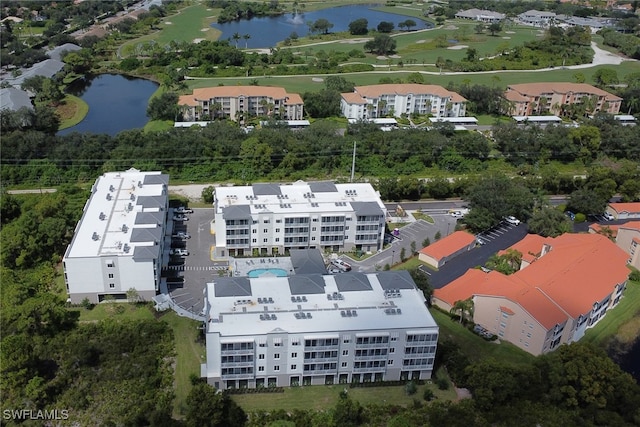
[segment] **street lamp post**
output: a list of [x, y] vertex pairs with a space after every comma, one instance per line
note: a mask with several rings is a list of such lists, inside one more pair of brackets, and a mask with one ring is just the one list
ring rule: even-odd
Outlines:
[[392, 250], [392, 259], [391, 266], [395, 265], [394, 264], [394, 260], [395, 250]]

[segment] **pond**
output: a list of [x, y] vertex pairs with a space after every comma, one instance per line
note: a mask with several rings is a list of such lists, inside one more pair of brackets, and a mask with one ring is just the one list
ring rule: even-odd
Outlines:
[[146, 114], [147, 105], [150, 97], [157, 89], [158, 84], [148, 80], [113, 74], [102, 74], [86, 77], [75, 81], [68, 87], [67, 92], [84, 100], [89, 106], [89, 111], [84, 120], [75, 126], [60, 131], [57, 135], [65, 135], [74, 132], [107, 133], [112, 136], [124, 130], [144, 127], [149, 120]]
[[[381, 21], [394, 22], [395, 29], [399, 29], [398, 23], [411, 19], [417, 24], [412, 30], [431, 28], [432, 24], [413, 17], [372, 10], [376, 5], [349, 5], [308, 12], [299, 13], [295, 15], [289, 13], [276, 17], [263, 17], [230, 22], [222, 24], [211, 24], [211, 26], [222, 31], [220, 40], [230, 39], [236, 32], [241, 36], [247, 34], [252, 37], [247, 40], [241, 38], [238, 42], [238, 47], [259, 48], [273, 47], [279, 42], [290, 36], [292, 32], [296, 32], [300, 38], [309, 35], [309, 28], [306, 22], [314, 22], [319, 19], [324, 18], [334, 25], [331, 32], [347, 31], [349, 23], [357, 19], [363, 18], [367, 19], [369, 28], [376, 28]], [[231, 43], [236, 44], [232, 38]]]

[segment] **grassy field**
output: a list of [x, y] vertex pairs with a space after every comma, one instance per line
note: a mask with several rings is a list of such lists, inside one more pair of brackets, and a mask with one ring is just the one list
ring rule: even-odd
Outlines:
[[[235, 395], [231, 396], [245, 411], [274, 410], [282, 409], [287, 410], [302, 409], [325, 410], [335, 405], [341, 391], [345, 389], [346, 385], [335, 385], [331, 386], [310, 386], [291, 388], [285, 388], [284, 393], [274, 393]], [[434, 384], [426, 384], [418, 387], [418, 392], [410, 396], [405, 393], [404, 386], [360, 388], [347, 388], [349, 396], [362, 404], [389, 404], [407, 406], [413, 404], [413, 398], [421, 400], [425, 388], [430, 388], [439, 400], [453, 400], [457, 397], [452, 387], [443, 391], [438, 389]]]
[[586, 331], [585, 337], [581, 341], [593, 343], [599, 346], [606, 346], [609, 341], [615, 337], [620, 341], [625, 343], [629, 343], [636, 339], [640, 334], [640, 282], [628, 282], [627, 288], [624, 292], [624, 296], [618, 305], [592, 328]]
[[60, 118], [60, 122], [59, 131], [76, 125], [82, 121], [86, 116], [88, 114], [89, 108], [88, 104], [80, 98], [73, 95], [67, 94], [64, 99], [62, 104], [55, 109]]
[[[510, 84], [538, 82], [572, 82], [576, 80], [572, 77], [578, 72], [585, 76], [588, 83], [593, 81], [592, 76], [598, 70], [604, 68], [614, 68], [622, 81], [626, 75], [638, 71], [638, 62], [625, 62], [616, 66], [606, 65], [577, 70], [565, 69], [558, 69], [539, 71], [495, 71], [479, 73], [441, 73], [435, 72], [429, 73], [423, 72], [425, 83], [446, 86], [451, 82], [458, 84], [466, 82], [491, 86], [495, 85], [505, 87]], [[260, 86], [280, 86], [294, 93], [303, 93], [309, 91], [317, 91], [324, 88], [324, 84], [313, 80], [314, 77], [324, 78], [328, 75], [306, 75], [302, 76], [233, 77], [223, 78], [205, 78], [186, 81], [190, 89], [223, 85], [247, 85], [255, 79]], [[358, 73], [345, 73], [337, 74], [359, 85], [378, 84], [382, 77], [386, 77], [406, 79], [413, 71], [405, 69], [401, 71], [382, 71]]]
[[104, 304], [97, 304], [92, 309], [88, 310], [84, 308], [76, 308], [71, 310], [80, 311], [80, 322], [95, 322], [108, 319], [133, 320], [150, 320], [154, 318], [152, 308], [148, 305], [137, 305], [126, 303], [108, 303]]
[[174, 121], [160, 120], [150, 120], [144, 127], [144, 132], [151, 132], [164, 131], [173, 128]]

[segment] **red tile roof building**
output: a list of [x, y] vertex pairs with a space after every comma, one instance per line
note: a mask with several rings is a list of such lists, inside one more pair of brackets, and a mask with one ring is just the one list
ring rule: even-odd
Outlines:
[[457, 93], [436, 85], [408, 84], [378, 84], [380, 85], [356, 86], [353, 92], [341, 94], [341, 113], [348, 118], [363, 120], [382, 117], [389, 115], [399, 117], [403, 114], [429, 114], [435, 117], [464, 117], [466, 113], [466, 99]]
[[191, 95], [184, 95], [179, 98], [178, 105], [183, 107], [183, 117], [185, 121], [200, 121], [220, 117], [236, 121], [245, 115], [258, 116], [271, 116], [286, 120], [301, 120], [303, 116], [303, 100], [299, 94], [287, 93], [285, 89], [281, 87], [251, 86], [220, 86], [195, 89]]
[[458, 255], [474, 248], [476, 243], [475, 236], [465, 231], [456, 231], [450, 235], [424, 248], [419, 251], [419, 259], [435, 268], [439, 268], [452, 258]]
[[606, 211], [612, 214], [615, 219], [631, 219], [636, 218], [640, 219], [640, 202], [636, 202], [632, 203], [610, 203], [607, 208]]
[[474, 306], [473, 320], [502, 339], [510, 342], [528, 352], [535, 355], [553, 351], [561, 344], [577, 341], [584, 335], [585, 331], [605, 315], [606, 311], [618, 303], [622, 295], [629, 272], [626, 266], [628, 255], [605, 236], [597, 234], [565, 234], [556, 238], [547, 238], [541, 241], [539, 236], [529, 235], [515, 246], [522, 248], [531, 248], [533, 242], [541, 243], [538, 256], [528, 261], [529, 265], [509, 276], [493, 271], [486, 273], [480, 270], [473, 269], [443, 288], [434, 291], [433, 303], [448, 312], [457, 301], [473, 298]]
[[514, 84], [508, 86], [504, 94], [505, 98], [511, 103], [509, 114], [513, 116], [526, 116], [550, 113], [557, 115], [562, 115], [564, 106], [583, 103], [588, 100], [592, 100], [593, 104], [587, 113], [591, 114], [602, 111], [612, 114], [619, 114], [622, 98], [588, 84], [582, 83], [556, 82]]

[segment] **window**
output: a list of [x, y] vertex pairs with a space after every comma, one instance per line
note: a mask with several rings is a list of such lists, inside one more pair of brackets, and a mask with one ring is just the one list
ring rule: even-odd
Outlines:
[[263, 243], [268, 243], [268, 239], [266, 237], [264, 240], [263, 238]]
[[277, 233], [281, 232], [280, 231], [280, 228], [276, 228], [275, 231]]
[[389, 365], [393, 365], [393, 361], [394, 363], [393, 359], [389, 359], [387, 364]]
[[258, 369], [259, 372], [264, 372], [264, 366], [259, 366]]
[[343, 339], [343, 343], [346, 344], [350, 343], [350, 337], [344, 337]]
[[389, 350], [390, 353], [395, 353], [395, 348], [391, 347]]
[[280, 366], [279, 365], [275, 365], [273, 368], [274, 371], [278, 371], [280, 370]]
[[113, 273], [109, 273], [108, 276], [108, 278], [112, 279], [113, 277], [114, 279], [114, 274]]
[[263, 222], [264, 223], [266, 224], [270, 222], [270, 220], [268, 219], [264, 219]]
[[278, 242], [280, 241], [280, 238], [275, 238], [275, 241]]
[[263, 229], [263, 233], [268, 233], [268, 229]]
[[292, 352], [294, 353], [291, 353], [291, 357], [293, 358], [297, 357], [297, 353], [296, 352]]
[[112, 268], [114, 267], [114, 263], [112, 261], [108, 261], [110, 262], [106, 262], [108, 263], [106, 264], [108, 268]]
[[263, 354], [259, 354], [259, 358], [260, 360], [264, 360], [265, 359], [265, 355]]
[[257, 229], [253, 229], [252, 232], [254, 234], [258, 233], [257, 232]]
[[348, 350], [343, 350], [342, 352], [342, 356], [348, 356]]
[[347, 366], [347, 362], [342, 362], [341, 365], [342, 368], [346, 368]]
[[276, 219], [276, 223], [282, 223], [282, 219]]
[[297, 365], [296, 364], [292, 364], [290, 368], [291, 370], [295, 370], [297, 369]]
[[316, 227], [312, 227], [312, 231], [316, 231]]
[[259, 345], [259, 347], [266, 347], [266, 343], [264, 342], [260, 342]]
[[391, 338], [390, 336], [390, 341], [393, 342], [397, 341], [397, 337], [393, 336]]
[[109, 288], [113, 289], [114, 287], [115, 289], [115, 284], [114, 283], [110, 283], [109, 286]]
[[257, 243], [257, 239], [252, 239], [252, 243]]
[[282, 345], [282, 343], [278, 341], [279, 342], [274, 342], [274, 346], [277, 347], [281, 347]]
[[280, 359], [280, 355], [279, 353], [275, 353], [274, 355], [274, 359]]

